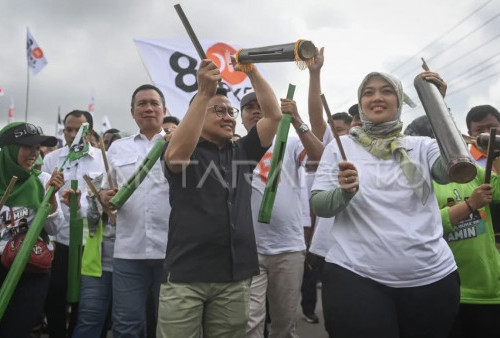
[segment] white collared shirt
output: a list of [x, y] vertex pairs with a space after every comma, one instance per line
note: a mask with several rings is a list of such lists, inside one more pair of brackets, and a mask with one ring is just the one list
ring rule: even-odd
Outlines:
[[[71, 187], [71, 180], [78, 180], [78, 187], [82, 192], [80, 202], [81, 206], [78, 217], [86, 217], [88, 205], [87, 198], [86, 199], [88, 189], [85, 181], [82, 176], [86, 174], [93, 179], [105, 171], [101, 150], [93, 147], [89, 145], [89, 150], [88, 154], [77, 160], [71, 162], [67, 160], [63, 172], [65, 180], [65, 185], [58, 191], [59, 197], [64, 190]], [[63, 163], [69, 151], [69, 147], [65, 146], [46, 155], [44, 159], [42, 170], [51, 175], [55, 167], [59, 168]], [[64, 219], [58, 227], [60, 230], [55, 237], [55, 241], [65, 245], [69, 245], [69, 230], [70, 212], [69, 207], [61, 203], [62, 211], [63, 209]], [[84, 225], [83, 241], [84, 245], [87, 237], [88, 228]]]
[[[161, 157], [153, 166], [144, 180], [117, 213], [116, 237], [113, 257], [123, 259], [161, 259], [165, 258], [167, 244], [168, 224], [171, 209], [169, 201], [169, 184], [161, 171]], [[157, 134], [149, 141], [145, 135], [139, 133], [113, 142], [107, 153], [112, 178], [119, 189], [131, 177], [158, 139], [162, 139], [165, 133], [162, 129], [162, 132]], [[105, 178], [104, 187], [108, 183]]]
[[253, 216], [253, 221], [258, 253], [265, 255], [274, 255], [289, 252], [298, 252], [306, 249], [304, 238], [302, 211], [302, 203], [300, 197], [301, 191], [301, 187], [299, 175], [300, 161], [300, 155], [304, 148], [298, 137], [292, 137], [287, 140], [280, 179], [273, 208], [273, 212], [270, 224], [262, 223], [258, 221], [259, 212], [266, 186], [276, 138], [273, 141], [271, 146], [253, 171], [252, 186], [251, 205]]

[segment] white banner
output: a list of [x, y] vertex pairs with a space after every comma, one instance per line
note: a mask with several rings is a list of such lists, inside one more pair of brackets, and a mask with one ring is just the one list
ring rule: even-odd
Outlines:
[[31, 34], [28, 27], [27, 32], [27, 54], [28, 66], [32, 73], [36, 74], [47, 65], [47, 61], [41, 48], [40, 48]]
[[[199, 67], [200, 59], [194, 47], [189, 39], [178, 40], [166, 39], [134, 39], [147, 71], [155, 86], [161, 89], [166, 99], [166, 104], [169, 114], [181, 119], [187, 110], [189, 102], [197, 90], [196, 73]], [[229, 89], [228, 96], [234, 106], [239, 109], [241, 97], [252, 89], [249, 78], [244, 73], [235, 71], [230, 64], [230, 57], [240, 48], [226, 43], [206, 40], [199, 41], [208, 57], [215, 62], [221, 71], [224, 86]]]

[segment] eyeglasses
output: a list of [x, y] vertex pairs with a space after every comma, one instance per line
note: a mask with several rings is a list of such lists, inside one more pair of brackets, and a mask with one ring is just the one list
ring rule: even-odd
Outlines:
[[216, 115], [221, 118], [225, 116], [227, 112], [228, 116], [234, 119], [237, 118], [239, 111], [240, 110], [234, 107], [227, 107], [219, 105], [215, 105], [207, 108], [210, 109], [214, 109]]
[[32, 124], [28, 123], [26, 123], [23, 127], [22, 129], [15, 129], [13, 133], [15, 138], [18, 138], [23, 136], [24, 135], [43, 135], [43, 132], [41, 128]]

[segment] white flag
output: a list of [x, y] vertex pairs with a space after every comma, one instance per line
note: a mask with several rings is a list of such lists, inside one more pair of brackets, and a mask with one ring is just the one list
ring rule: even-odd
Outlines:
[[8, 123], [9, 123], [13, 122], [14, 116], [14, 99], [11, 95], [10, 97], [10, 101], [11, 101], [8, 111]]
[[101, 135], [102, 135], [108, 130], [112, 128], [109, 120], [107, 116], [108, 115], [104, 115], [102, 120], [101, 131]]
[[47, 61], [45, 57], [42, 49], [40, 48], [31, 34], [28, 27], [27, 32], [27, 56], [28, 66], [32, 73], [36, 74], [47, 65]]
[[[190, 40], [186, 39], [181, 40], [161, 39], [134, 39], [147, 70], [155, 86], [161, 89], [166, 99], [166, 105], [171, 115], [182, 118], [187, 110], [189, 102], [197, 90], [196, 73], [199, 67], [200, 59]], [[242, 96], [252, 89], [250, 81], [245, 73], [235, 71], [230, 65], [230, 56], [235, 54], [239, 47], [225, 43], [206, 40], [199, 41], [208, 57], [214, 61], [221, 70], [224, 86], [229, 89], [228, 96], [233, 106], [238, 107]]]
[[95, 98], [93, 93], [92, 92], [91, 97], [88, 107], [88, 110], [90, 114], [91, 114], [93, 118], [94, 116], [94, 112]]

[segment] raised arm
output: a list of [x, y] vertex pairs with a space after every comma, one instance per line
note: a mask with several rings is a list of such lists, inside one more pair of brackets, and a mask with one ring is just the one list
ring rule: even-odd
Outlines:
[[196, 146], [202, 131], [205, 119], [208, 101], [215, 95], [218, 82], [221, 78], [220, 71], [213, 61], [209, 59], [202, 60], [197, 74], [198, 88], [198, 92], [194, 99], [191, 103], [182, 121], [177, 128], [170, 141], [166, 151], [164, 159], [170, 171], [177, 173], [181, 172], [185, 166], [189, 164], [190, 158]]
[[311, 123], [311, 128], [312, 132], [318, 139], [323, 140], [323, 136], [328, 125], [323, 117], [323, 108], [320, 96], [321, 94], [320, 72], [323, 65], [324, 59], [323, 55], [324, 49], [323, 46], [320, 50], [316, 49], [316, 53], [314, 59], [314, 63], [309, 66], [309, 88], [308, 101], [309, 119]]
[[282, 115], [278, 101], [272, 88], [255, 66], [254, 68], [246, 73], [250, 80], [260, 106], [263, 117], [258, 121], [256, 126], [261, 144], [261, 146], [266, 147], [270, 146], [276, 133]]
[[305, 132], [300, 130], [299, 127], [304, 124], [304, 123], [299, 114], [297, 109], [296, 102], [292, 100], [286, 99], [281, 99], [281, 108], [283, 113], [291, 114], [292, 118], [292, 123], [303, 145], [307, 155], [307, 162], [306, 167], [310, 167], [312, 165], [317, 165], [319, 162], [323, 153], [324, 148], [323, 144], [312, 132], [308, 131]]

